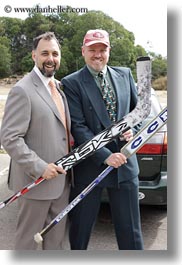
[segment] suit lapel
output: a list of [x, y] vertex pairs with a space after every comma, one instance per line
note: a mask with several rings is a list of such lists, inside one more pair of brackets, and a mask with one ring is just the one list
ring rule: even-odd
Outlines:
[[[126, 107], [127, 102], [126, 101], [127, 97], [126, 93], [126, 89], [124, 89], [126, 86], [124, 79], [124, 76], [111, 68], [112, 67], [108, 67], [108, 72], [109, 70], [111, 80], [115, 89], [115, 91], [117, 98], [117, 119], [121, 119], [124, 115]], [[118, 100], [119, 98], [119, 102]]]
[[83, 88], [84, 88], [87, 95], [97, 115], [104, 127], [109, 127], [107, 126], [111, 125], [111, 122], [108, 115], [107, 111], [105, 107], [104, 101], [103, 101], [101, 93], [97, 85], [87, 67], [85, 66], [83, 69]]
[[59, 112], [50, 95], [43, 83], [36, 73], [34, 71], [30, 72], [32, 73], [33, 85], [34, 83], [35, 89], [36, 91], [43, 100], [47, 103], [54, 113], [57, 118], [62, 122]]
[[71, 127], [71, 123], [70, 114], [67, 102], [65, 95], [62, 90], [61, 86], [63, 86], [60, 84], [62, 83], [56, 80], [56, 85], [58, 89], [58, 90], [62, 97], [65, 110], [65, 111], [67, 126], [70, 132]]

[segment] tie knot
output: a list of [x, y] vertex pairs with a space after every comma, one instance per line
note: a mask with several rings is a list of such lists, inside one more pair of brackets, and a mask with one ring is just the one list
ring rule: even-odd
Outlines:
[[50, 80], [48, 84], [49, 84], [49, 85], [52, 89], [55, 88], [56, 88], [56, 84], [55, 83], [53, 80]]
[[104, 77], [104, 75], [102, 71], [101, 70], [98, 74], [98, 78], [99, 76], [102, 80]]

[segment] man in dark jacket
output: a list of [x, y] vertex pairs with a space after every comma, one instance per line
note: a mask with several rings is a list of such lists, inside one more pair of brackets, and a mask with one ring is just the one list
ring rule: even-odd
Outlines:
[[[119, 250], [139, 250], [143, 249], [143, 244], [140, 219], [138, 195], [138, 176], [139, 170], [136, 157], [135, 155], [128, 159], [120, 153], [120, 148], [126, 144], [126, 141], [130, 140], [137, 131], [137, 126], [135, 129], [126, 131], [120, 139], [114, 140], [104, 147], [100, 149], [92, 156], [86, 159], [74, 168], [74, 184], [71, 191], [71, 200], [77, 196], [90, 182], [100, 174], [107, 165], [113, 166], [115, 169], [79, 204], [74, 208], [70, 214], [70, 239], [71, 249], [83, 250], [87, 248], [93, 226], [96, 220], [100, 205], [103, 187], [107, 189], [111, 208], [112, 218], [114, 224], [118, 246]], [[137, 91], [129, 68], [119, 67], [110, 67], [107, 65], [110, 53], [110, 43], [108, 33], [104, 30], [99, 30], [89, 30], [86, 34], [83, 41], [82, 52], [86, 65], [80, 70], [66, 77], [62, 80], [70, 111], [72, 123], [72, 132], [75, 142], [75, 147], [90, 139], [109, 126], [115, 121], [121, 119], [135, 108], [137, 101]]]

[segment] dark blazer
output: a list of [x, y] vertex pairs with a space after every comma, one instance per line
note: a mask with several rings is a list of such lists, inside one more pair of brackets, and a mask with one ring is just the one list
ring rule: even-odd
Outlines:
[[[33, 70], [17, 83], [11, 90], [8, 97], [1, 129], [1, 137], [2, 145], [11, 157], [11, 161], [9, 173], [9, 187], [16, 192], [28, 184], [42, 175], [48, 163], [54, 162], [67, 153], [66, 131], [56, 106], [43, 83], [34, 70]], [[58, 177], [48, 181], [45, 181], [24, 195], [27, 198], [43, 200], [55, 199], [61, 196], [65, 185], [65, 176], [60, 174]], [[62, 95], [66, 113], [68, 130], [70, 130], [71, 123], [66, 98], [63, 92], [60, 90], [61, 95]], [[61, 82], [57, 82], [57, 86], [59, 86]]]
[[[64, 88], [64, 92], [67, 98], [71, 116], [72, 126], [72, 132], [75, 142], [75, 147], [90, 139], [106, 128], [111, 125], [111, 123], [104, 104], [101, 93], [93, 77], [86, 66], [84, 68], [62, 79], [62, 83]], [[137, 91], [129, 68], [119, 67], [108, 67], [109, 74], [117, 96], [117, 120], [119, 120], [136, 107], [137, 99]], [[97, 151], [95, 154], [89, 157], [75, 167], [74, 170], [75, 183], [81, 183], [88, 184], [106, 167], [104, 163], [105, 159], [113, 152], [119, 152], [120, 148], [127, 143], [118, 139], [113, 141], [106, 146]], [[107, 181], [104, 180], [107, 186], [111, 186], [116, 185], [121, 182], [137, 176], [139, 172], [137, 160], [135, 154], [132, 157], [128, 159], [128, 163], [119, 168], [118, 170], [114, 169], [107, 178]], [[137, 131], [137, 127], [133, 130]]]

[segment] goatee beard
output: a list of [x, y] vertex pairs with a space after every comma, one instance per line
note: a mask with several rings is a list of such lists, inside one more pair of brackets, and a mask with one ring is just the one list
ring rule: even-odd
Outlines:
[[43, 68], [44, 69], [39, 69], [42, 74], [46, 77], [51, 77], [55, 75], [56, 71], [54, 70], [50, 72], [48, 72]]
[[[45, 66], [44, 63], [42, 69], [39, 68], [39, 69], [44, 76], [47, 77], [51, 77], [55, 75], [56, 71], [56, 67], [55, 65], [54, 69], [49, 71], [45, 69]], [[50, 63], [49, 65], [51, 65]]]

